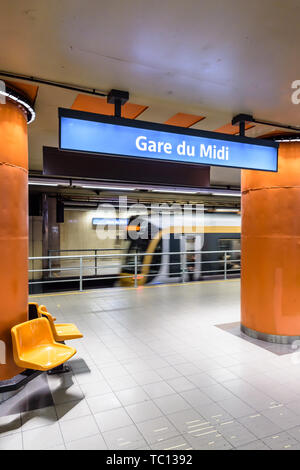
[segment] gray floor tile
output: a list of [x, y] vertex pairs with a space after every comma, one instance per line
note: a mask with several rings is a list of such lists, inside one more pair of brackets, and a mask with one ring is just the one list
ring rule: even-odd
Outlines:
[[134, 378], [129, 375], [124, 376], [108, 378], [107, 381], [108, 384], [114, 392], [116, 392], [129, 389], [135, 387], [137, 387], [137, 382]]
[[132, 388], [116, 392], [116, 396], [123, 406], [126, 406], [142, 402], [149, 400], [149, 396], [148, 395], [142, 387], [135, 387], [133, 388]]
[[177, 392], [181, 392], [189, 390], [194, 389], [197, 387], [185, 377], [177, 377], [179, 378], [174, 378], [167, 381], [170, 386]]
[[233, 448], [231, 444], [220, 435], [217, 430], [211, 429], [207, 429], [194, 434], [185, 434], [187, 440], [190, 444], [195, 450], [229, 450]]
[[206, 373], [198, 373], [200, 374], [196, 374], [188, 376], [188, 379], [193, 383], [199, 388], [202, 389], [209, 386], [217, 384], [217, 382]]
[[206, 394], [202, 391], [198, 389], [195, 389], [187, 391], [183, 392], [182, 391], [180, 395], [184, 398], [189, 405], [197, 410], [202, 409], [206, 405], [213, 404], [213, 400]]
[[21, 432], [21, 420], [20, 413], [19, 413], [17, 414], [16, 414], [0, 417], [0, 438], [2, 438], [11, 434], [14, 434], [18, 432]]
[[191, 450], [192, 450], [192, 447], [190, 443], [182, 436], [178, 436], [167, 440], [165, 440], [161, 442], [157, 442], [151, 445], [152, 450], [170, 450], [178, 452], [182, 451]]
[[97, 423], [101, 432], [108, 431], [127, 426], [134, 424], [131, 419], [127, 413], [123, 408], [118, 408], [116, 409], [102, 412], [94, 415]]
[[79, 418], [65, 421], [61, 422], [60, 426], [63, 437], [65, 443], [99, 434], [99, 430], [97, 425], [93, 416], [84, 416]]
[[23, 449], [22, 438], [22, 434], [20, 433], [13, 433], [15, 434], [4, 436], [0, 436], [0, 450], [13, 450], [13, 451], [17, 450], [21, 450]]
[[172, 394], [174, 394], [174, 390], [171, 385], [163, 381], [158, 382], [149, 384], [143, 386], [143, 388], [147, 394], [151, 399], [153, 399]]
[[194, 433], [203, 426], [208, 424], [205, 418], [202, 417], [196, 410], [192, 409], [189, 409], [168, 415], [168, 418], [181, 434], [188, 433]]
[[166, 397], [162, 397], [154, 400], [155, 404], [159, 407], [162, 412], [167, 415], [170, 414], [185, 410], [190, 408], [190, 405], [178, 394], [173, 394], [175, 395], [170, 395]]
[[146, 401], [144, 402], [139, 403], [132, 405], [126, 406], [125, 408], [127, 412], [136, 424], [145, 421], [156, 418], [157, 417], [162, 416], [162, 413], [158, 406], [157, 406], [151, 401]]
[[184, 376], [188, 376], [198, 374], [201, 372], [197, 366], [195, 364], [191, 363], [179, 363], [181, 364], [174, 365], [175, 369], [181, 374]]
[[237, 450], [248, 450], [246, 451], [253, 450], [270, 450], [270, 448], [262, 441], [259, 440], [237, 447]]
[[107, 446], [103, 438], [100, 434], [82, 439], [77, 440], [66, 444], [67, 449], [70, 450], [107, 450]]
[[218, 382], [222, 383], [223, 382], [230, 380], [232, 380], [236, 378], [236, 375], [224, 367], [222, 368], [220, 368], [212, 370], [207, 372], [208, 375]]
[[282, 429], [264, 416], [259, 413], [257, 414], [241, 418], [238, 421], [251, 432], [260, 439], [282, 431]]
[[52, 397], [55, 404], [58, 404], [67, 403], [71, 401], [77, 401], [85, 397], [81, 389], [78, 385], [72, 385], [71, 387], [67, 388], [58, 388], [52, 391]]
[[93, 383], [98, 382], [103, 380], [103, 375], [96, 369], [93, 370], [88, 372], [78, 372], [74, 375], [76, 382], [80, 385]]
[[235, 418], [239, 418], [241, 417], [250, 415], [251, 413], [255, 413], [255, 410], [249, 406], [244, 402], [238, 398], [236, 397], [232, 397], [232, 398], [219, 402], [219, 405], [232, 416]]
[[148, 371], [142, 371], [138, 373], [135, 377], [136, 382], [140, 385], [142, 386], [145, 385], [158, 382], [162, 379], [161, 378], [155, 371], [150, 370]]
[[57, 421], [57, 416], [56, 411], [54, 407], [49, 407], [22, 413], [21, 412], [22, 431], [25, 431], [31, 429], [37, 428], [43, 426], [49, 426]]
[[[43, 376], [53, 395], [60, 428], [75, 441], [67, 442], [67, 448], [90, 449], [107, 447], [100, 433], [106, 433], [111, 447], [115, 439], [124, 436], [125, 428], [132, 429], [132, 439], [124, 447], [130, 449], [135, 441], [138, 449], [150, 447], [184, 449], [259, 449], [289, 445], [296, 449], [297, 445], [284, 434], [300, 442], [298, 435], [300, 424], [300, 392], [298, 388], [300, 372], [287, 355], [281, 355], [257, 345], [216, 326], [239, 321], [239, 281], [173, 286], [161, 286], [157, 288], [137, 290], [113, 289], [100, 289], [80, 295], [64, 295], [44, 297], [43, 302], [63, 321], [75, 322], [84, 333], [84, 338], [76, 342], [77, 354], [71, 361], [74, 373], [57, 376]], [[57, 418], [53, 415], [53, 421], [34, 413], [27, 421], [25, 434], [40, 430], [51, 435], [52, 424]], [[7, 417], [0, 425], [0, 444], [5, 447], [8, 439], [21, 434], [18, 419]], [[41, 382], [33, 381], [26, 403], [31, 406], [35, 403], [38, 407], [53, 406], [53, 402], [44, 406], [38, 401]], [[19, 416], [18, 403], [8, 402], [2, 408], [2, 414]], [[90, 437], [85, 434], [97, 431], [92, 423], [94, 411], [99, 433]], [[53, 448], [64, 448], [64, 442], [55, 442]], [[261, 441], [272, 438], [268, 445]], [[73, 419], [79, 426], [70, 426]], [[87, 424], [80, 427], [81, 420]]]
[[121, 404], [114, 393], [111, 393], [107, 394], [94, 397], [88, 398], [86, 400], [91, 411], [94, 414], [104, 411], [112, 409], [121, 407]]
[[221, 423], [230, 421], [234, 418], [220, 406], [216, 403], [215, 403], [207, 405], [203, 405], [203, 406], [198, 408], [199, 413], [208, 421], [212, 424], [216, 425], [217, 424], [221, 424]]
[[90, 384], [84, 384], [80, 385], [80, 389], [81, 389], [85, 398], [89, 398], [106, 394], [112, 392], [111, 388], [105, 380], [97, 382]]
[[178, 431], [166, 417], [161, 417], [154, 419], [137, 424], [138, 428], [146, 440], [149, 444], [160, 443], [164, 441], [177, 436], [180, 434]]
[[276, 434], [270, 437], [263, 439], [263, 442], [269, 447], [274, 450], [299, 450], [300, 448], [300, 443], [295, 439], [288, 433], [286, 432], [281, 432], [283, 433]]
[[215, 384], [217, 385], [212, 385], [201, 389], [201, 391], [205, 394], [212, 400], [218, 402], [219, 402], [236, 397], [230, 392], [230, 391], [220, 384]]
[[33, 429], [23, 432], [23, 442], [24, 450], [42, 450], [47, 449], [51, 446], [52, 447], [64, 444], [62, 435], [58, 423]]
[[284, 406], [276, 406], [263, 411], [261, 413], [271, 421], [277, 425], [283, 430], [289, 429], [294, 427], [300, 424], [300, 417]]
[[120, 450], [133, 450], [142, 448], [147, 446], [147, 444], [141, 433], [138, 430], [135, 425], [131, 425], [114, 430], [103, 433], [103, 437], [109, 449]]
[[257, 437], [246, 428], [242, 425], [236, 421], [232, 421], [234, 422], [223, 423], [217, 426], [218, 431], [232, 446], [236, 448], [241, 446], [246, 445], [257, 440]]
[[69, 419], [73, 419], [84, 416], [90, 415], [91, 413], [90, 409], [86, 401], [87, 400], [82, 400], [78, 401], [74, 401], [63, 404], [57, 405], [56, 408], [57, 415], [60, 421], [65, 421]]
[[173, 367], [172, 366], [168, 366], [157, 370], [157, 372], [162, 379], [166, 380], [178, 377], [181, 377], [182, 375], [180, 372]]
[[292, 428], [287, 431], [289, 435], [290, 435], [294, 438], [299, 442], [300, 442], [300, 426], [295, 426], [297, 427]]

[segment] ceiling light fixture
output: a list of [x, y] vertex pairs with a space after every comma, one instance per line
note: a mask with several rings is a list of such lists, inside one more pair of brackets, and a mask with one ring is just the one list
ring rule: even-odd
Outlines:
[[28, 183], [28, 185], [33, 186], [31, 185], [42, 186], [57, 186], [55, 187], [61, 186], [66, 187], [70, 186], [70, 184], [68, 180], [53, 179], [54, 180], [43, 178], [29, 178]]
[[[87, 185], [81, 185], [82, 188], [89, 189], [99, 189], [106, 190], [125, 191], [135, 191], [136, 189], [137, 188], [125, 187], [113, 186]], [[76, 183], [75, 184], [76, 186]]]
[[11, 100], [15, 102], [24, 108], [26, 112], [27, 116], [27, 123], [29, 124], [33, 122], [35, 120], [36, 114], [33, 108], [29, 103], [29, 102], [24, 99], [22, 99], [20, 95], [12, 89], [9, 88], [5, 89], [10, 91], [0, 90], [0, 95]]
[[239, 213], [240, 211], [240, 209], [230, 208], [215, 208], [211, 210], [214, 212], [235, 213]]
[[215, 196], [219, 196], [236, 197], [241, 197], [241, 192], [231, 192], [227, 191], [229, 192], [212, 192], [211, 195]]
[[152, 189], [152, 192], [159, 193], [165, 193], [182, 194], [189, 194], [194, 195], [192, 194], [197, 194], [197, 191], [188, 191], [174, 190], [156, 189]]
[[300, 137], [296, 137], [292, 138], [293, 137], [289, 138], [276, 139], [275, 142], [282, 143], [299, 142], [300, 142]]

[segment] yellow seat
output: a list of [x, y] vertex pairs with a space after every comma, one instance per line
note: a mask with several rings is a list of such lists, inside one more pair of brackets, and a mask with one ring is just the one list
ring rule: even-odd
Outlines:
[[33, 319], [38, 318], [38, 307], [39, 307], [38, 303], [34, 302], [29, 302], [28, 305], [28, 320], [32, 320]]
[[[39, 306], [40, 305], [36, 304], [37, 306], [37, 311], [38, 317], [41, 317], [42, 316], [44, 312], [48, 312], [47, 307], [43, 305]], [[56, 317], [55, 317], [52, 315], [51, 314], [53, 321], [56, 321]]]
[[54, 323], [54, 318], [47, 310], [45, 306], [41, 305], [38, 309], [38, 313], [39, 317], [44, 317], [48, 319], [54, 338], [57, 342], [62, 342], [74, 339], [78, 339], [83, 337], [82, 333], [78, 329], [75, 324], [65, 323]]
[[45, 371], [52, 369], [64, 363], [72, 357], [76, 353], [76, 349], [56, 342], [54, 340], [50, 325], [46, 318], [38, 318], [33, 320], [16, 325], [11, 329], [14, 361], [21, 368]]

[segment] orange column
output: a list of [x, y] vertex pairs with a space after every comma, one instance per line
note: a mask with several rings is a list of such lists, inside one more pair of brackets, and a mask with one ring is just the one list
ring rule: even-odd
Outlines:
[[254, 337], [274, 342], [287, 343], [300, 336], [300, 143], [281, 143], [279, 149], [278, 173], [242, 170], [242, 244], [241, 305], [241, 327], [244, 332]]
[[27, 120], [22, 110], [14, 103], [7, 101], [7, 104], [0, 104], [0, 340], [2, 341], [0, 350], [3, 351], [3, 341], [6, 349], [6, 364], [1, 364], [4, 358], [0, 355], [0, 380], [11, 378], [22, 371], [15, 364], [13, 360], [10, 331], [12, 326], [27, 320], [28, 284], [28, 157]]

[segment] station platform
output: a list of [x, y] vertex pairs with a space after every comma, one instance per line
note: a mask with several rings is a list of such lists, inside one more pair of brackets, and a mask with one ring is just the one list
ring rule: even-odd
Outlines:
[[93, 291], [31, 296], [30, 300], [45, 305], [58, 321], [74, 322], [84, 335], [84, 339], [71, 341], [79, 353], [68, 363], [73, 371], [67, 374], [50, 376], [43, 374], [28, 384], [21, 392], [0, 404], [0, 449], [158, 449], [177, 450], [206, 449], [300, 449], [300, 357], [294, 345], [272, 345], [248, 338], [239, 331], [240, 305], [240, 280], [229, 280], [145, 287], [136, 289], [105, 289]]

